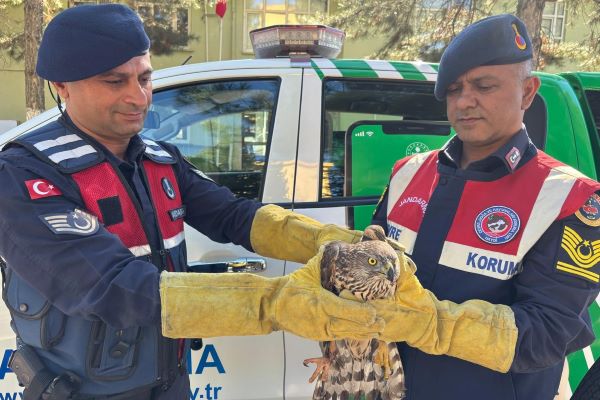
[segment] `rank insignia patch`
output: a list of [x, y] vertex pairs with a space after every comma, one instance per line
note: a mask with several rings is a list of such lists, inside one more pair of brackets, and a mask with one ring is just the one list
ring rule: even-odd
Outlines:
[[596, 227], [600, 225], [600, 196], [597, 194], [593, 194], [579, 210], [575, 214], [577, 218], [587, 225]]
[[600, 277], [595, 268], [600, 260], [600, 240], [591, 241], [584, 238], [573, 229], [567, 226], [564, 230], [561, 242], [561, 247], [565, 253], [558, 257], [556, 266], [557, 270], [578, 276], [597, 283], [600, 282]]
[[63, 213], [48, 214], [40, 216], [42, 220], [51, 231], [56, 234], [73, 234], [83, 236], [91, 235], [98, 231], [99, 225], [97, 217], [93, 215], [76, 208], [73, 212]]

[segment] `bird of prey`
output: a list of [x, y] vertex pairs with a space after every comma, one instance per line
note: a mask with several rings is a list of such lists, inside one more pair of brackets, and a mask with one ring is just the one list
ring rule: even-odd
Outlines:
[[[312, 400], [399, 400], [405, 398], [404, 374], [398, 350], [395, 343], [386, 343], [377, 339], [359, 340], [346, 339], [327, 342], [319, 342], [323, 357], [304, 359], [304, 366], [313, 363], [317, 366], [309, 380], [310, 384], [318, 378]], [[399, 272], [399, 259], [392, 242], [386, 239], [383, 229], [379, 226], [371, 225], [365, 229], [362, 241], [354, 244], [336, 241], [328, 243], [325, 247], [321, 263], [321, 283], [324, 288], [343, 297], [354, 297], [362, 301], [388, 298], [394, 295]]]

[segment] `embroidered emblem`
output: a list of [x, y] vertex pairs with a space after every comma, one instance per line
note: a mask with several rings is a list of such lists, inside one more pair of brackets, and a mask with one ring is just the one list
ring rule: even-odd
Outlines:
[[184, 218], [186, 213], [186, 209], [185, 206], [181, 206], [181, 207], [171, 210], [168, 211], [170, 217], [172, 221], [175, 221], [179, 219]]
[[475, 220], [474, 228], [478, 237], [485, 242], [496, 245], [505, 243], [513, 239], [518, 232], [520, 227], [520, 219], [514, 210], [504, 206], [493, 206], [487, 208], [478, 214]]
[[49, 181], [44, 179], [35, 179], [33, 180], [29, 180], [24, 182], [28, 190], [31, 199], [35, 200], [36, 199], [54, 196], [60, 195], [63, 193]]
[[512, 170], [514, 170], [521, 159], [521, 155], [519, 150], [515, 147], [514, 147], [506, 154], [505, 158], [509, 165]]
[[414, 142], [410, 144], [409, 144], [406, 149], [406, 156], [410, 156], [410, 155], [422, 153], [430, 151], [429, 147], [425, 144], [421, 142]]
[[51, 231], [56, 234], [72, 234], [84, 236], [88, 236], [97, 232], [99, 228], [99, 225], [97, 217], [84, 211], [76, 209], [74, 211], [66, 213], [60, 213], [41, 215], [40, 217], [42, 220]]
[[587, 225], [596, 227], [600, 226], [600, 196], [597, 194], [593, 194], [579, 210], [575, 214], [577, 218]]
[[165, 177], [163, 177], [161, 181], [162, 186], [165, 193], [169, 199], [173, 200], [176, 196], [175, 190], [174, 189], [170, 181]]
[[561, 247], [565, 252], [567, 257], [559, 256], [556, 266], [557, 270], [578, 276], [597, 283], [600, 281], [600, 275], [596, 272], [592, 270], [600, 260], [600, 240], [591, 241], [584, 238], [572, 228], [565, 226], [561, 242]]
[[525, 50], [527, 46], [527, 44], [525, 40], [521, 34], [518, 31], [516, 24], [512, 23], [512, 27], [515, 33], [515, 43], [517, 47], [521, 50]]

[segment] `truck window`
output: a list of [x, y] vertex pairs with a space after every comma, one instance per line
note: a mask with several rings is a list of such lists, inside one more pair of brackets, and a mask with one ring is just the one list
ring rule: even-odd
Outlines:
[[142, 135], [149, 138], [174, 144], [189, 161], [219, 184], [229, 187], [236, 195], [259, 200], [264, 180], [268, 155], [268, 146], [272, 131], [275, 108], [279, 87], [279, 80], [264, 80], [245, 80], [210, 82], [168, 89], [154, 94], [152, 111], [158, 115], [158, 126], [142, 131]]
[[590, 109], [592, 113], [595, 124], [599, 136], [600, 138], [600, 90], [586, 90], [585, 92], [586, 96]]
[[378, 196], [386, 185], [394, 162], [408, 155], [440, 148], [452, 136], [447, 120], [445, 103], [436, 100], [433, 93], [434, 87], [433, 82], [422, 82], [379, 80], [359, 80], [334, 78], [325, 80], [324, 85], [321, 168], [320, 175], [321, 184], [320, 197], [325, 201], [348, 197], [367, 197]]

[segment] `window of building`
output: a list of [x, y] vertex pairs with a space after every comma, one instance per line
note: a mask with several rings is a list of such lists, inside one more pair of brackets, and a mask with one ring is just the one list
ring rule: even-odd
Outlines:
[[[165, 4], [156, 3], [149, 1], [142, 2], [136, 1], [133, 6], [144, 22], [150, 19], [152, 19], [157, 21], [166, 20], [170, 21], [173, 30], [177, 32], [189, 34], [189, 9], [181, 7], [173, 10], [171, 6], [165, 7]], [[68, 2], [70, 7], [88, 4], [103, 4], [112, 3], [112, 0], [72, 0]]]
[[238, 196], [260, 200], [268, 158], [268, 143], [271, 136], [280, 81], [275, 79], [259, 79], [257, 80], [236, 80], [200, 83], [193, 85], [162, 90], [154, 94], [152, 110], [159, 122], [158, 126], [141, 131], [142, 136], [155, 140], [167, 141], [177, 146], [183, 155], [199, 169], [219, 184], [226, 186]]
[[542, 32], [555, 41], [560, 42], [564, 40], [565, 23], [566, 13], [565, 1], [554, 1], [552, 2], [546, 2], [544, 8], [542, 20]]
[[243, 48], [244, 52], [252, 53], [252, 45], [248, 34], [251, 30], [267, 26], [281, 24], [294, 24], [299, 23], [302, 17], [311, 15], [320, 12], [327, 12], [327, 0], [244, 0], [244, 35]]

